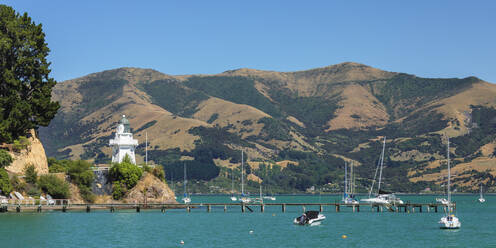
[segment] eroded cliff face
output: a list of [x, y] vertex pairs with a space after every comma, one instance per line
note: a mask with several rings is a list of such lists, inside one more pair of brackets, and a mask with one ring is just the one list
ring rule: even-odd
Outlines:
[[145, 172], [140, 180], [135, 187], [130, 190], [125, 196], [123, 201], [127, 203], [143, 203], [145, 200], [145, 193], [146, 195], [146, 203], [177, 203], [174, 197], [175, 196], [172, 190], [168, 186], [167, 184], [160, 180], [152, 174]]
[[6, 167], [6, 170], [12, 173], [23, 175], [25, 166], [30, 164], [34, 165], [36, 171], [39, 175], [46, 174], [49, 172], [46, 154], [43, 146], [40, 140], [36, 136], [35, 130], [31, 130], [29, 140], [31, 144], [25, 149], [19, 152], [9, 152], [14, 160], [10, 166]]

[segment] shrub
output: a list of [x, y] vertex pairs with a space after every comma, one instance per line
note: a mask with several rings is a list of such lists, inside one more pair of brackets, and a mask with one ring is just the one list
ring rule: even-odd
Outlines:
[[82, 160], [72, 161], [68, 164], [67, 172], [71, 179], [78, 187], [80, 191], [81, 195], [84, 200], [89, 202], [93, 202], [95, 197], [91, 190], [91, 186], [93, 182], [94, 178], [94, 172], [90, 169], [91, 165], [89, 162]]
[[38, 184], [43, 191], [49, 194], [53, 197], [57, 199], [66, 199], [70, 197], [70, 192], [68, 183], [58, 178], [54, 175], [43, 175], [41, 176], [40, 176]]
[[24, 137], [26, 136], [21, 136], [16, 140], [14, 140], [13, 145], [13, 147], [14, 151], [19, 152], [27, 148], [31, 143], [28, 138]]
[[91, 169], [90, 171], [91, 164], [88, 162], [83, 160], [79, 160], [77, 161], [73, 161], [69, 166], [67, 172], [73, 182], [78, 185], [91, 186], [92, 183], [94, 178], [94, 174], [93, 173]]
[[164, 170], [162, 166], [155, 166], [157, 167], [153, 168], [152, 173], [153, 175], [162, 181], [166, 182], [165, 181], [165, 174]]
[[124, 186], [122, 186], [120, 182], [114, 182], [113, 184], [112, 191], [112, 195], [113, 199], [118, 200], [122, 198], [124, 196], [125, 192], [126, 191]]
[[130, 162], [129, 158], [127, 157], [120, 163], [115, 163], [110, 169], [109, 173], [111, 181], [115, 182], [119, 182], [125, 185], [129, 190], [135, 186], [142, 175], [142, 170], [138, 167]]
[[7, 172], [4, 168], [0, 168], [0, 189], [2, 194], [7, 195], [11, 192], [12, 192], [13, 188], [10, 182], [9, 177]]
[[4, 150], [0, 150], [0, 168], [6, 167], [10, 165], [13, 161], [13, 159], [10, 154], [6, 151]]
[[49, 170], [50, 173], [57, 173], [61, 172], [66, 173], [68, 167], [71, 162], [72, 161], [66, 160], [58, 160], [52, 157], [51, 157], [47, 159]]
[[24, 189], [29, 196], [39, 196], [41, 194], [41, 190], [36, 185], [28, 184], [29, 185], [25, 185], [25, 189]]
[[13, 187], [13, 190], [20, 192], [25, 191], [27, 186], [26, 183], [25, 183], [20, 180], [19, 179], [17, 175], [15, 175], [10, 179]]
[[26, 165], [24, 169], [25, 175], [25, 180], [27, 183], [36, 184], [37, 180], [37, 173], [35, 169], [34, 165], [30, 164], [28, 165]]

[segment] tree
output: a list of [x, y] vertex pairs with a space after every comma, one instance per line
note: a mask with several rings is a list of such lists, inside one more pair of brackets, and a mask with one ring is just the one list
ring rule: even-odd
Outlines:
[[7, 172], [4, 168], [0, 168], [0, 193], [4, 195], [8, 195], [13, 189], [13, 188], [9, 179], [8, 173]]
[[13, 161], [12, 157], [11, 156], [8, 152], [4, 150], [0, 150], [0, 168], [6, 167], [10, 165]]
[[58, 178], [54, 175], [41, 175], [39, 181], [39, 185], [41, 189], [45, 192], [49, 194], [53, 197], [57, 199], [66, 199], [70, 197], [70, 193], [69, 184], [66, 182]]
[[46, 58], [49, 52], [41, 24], [36, 25], [25, 12], [22, 16], [9, 6], [0, 5], [0, 142], [11, 142], [21, 135], [25, 135], [29, 129], [37, 128], [39, 126], [47, 126], [58, 110], [60, 104], [51, 101], [51, 92], [56, 83], [54, 79], [49, 77], [50, 70], [49, 63]]
[[27, 183], [36, 184], [37, 180], [37, 173], [35, 169], [34, 165], [30, 164], [31, 165], [27, 165], [24, 169], [25, 175], [25, 180]]

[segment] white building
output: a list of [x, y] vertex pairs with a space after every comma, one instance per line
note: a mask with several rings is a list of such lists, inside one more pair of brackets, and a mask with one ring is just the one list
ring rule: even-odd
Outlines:
[[118, 163], [122, 162], [125, 156], [128, 155], [132, 163], [136, 165], [135, 154], [135, 149], [138, 145], [138, 140], [134, 139], [130, 129], [129, 121], [125, 118], [124, 114], [118, 126], [116, 131], [115, 138], [110, 140], [109, 144], [112, 148], [112, 163]]

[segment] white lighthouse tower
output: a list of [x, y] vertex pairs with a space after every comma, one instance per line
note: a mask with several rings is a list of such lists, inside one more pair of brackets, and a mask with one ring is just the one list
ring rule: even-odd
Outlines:
[[115, 138], [110, 140], [109, 144], [112, 148], [112, 163], [121, 163], [127, 154], [133, 164], [136, 164], [135, 155], [135, 149], [138, 144], [138, 140], [134, 139], [130, 129], [129, 121], [126, 118], [124, 114], [117, 127], [115, 135]]

